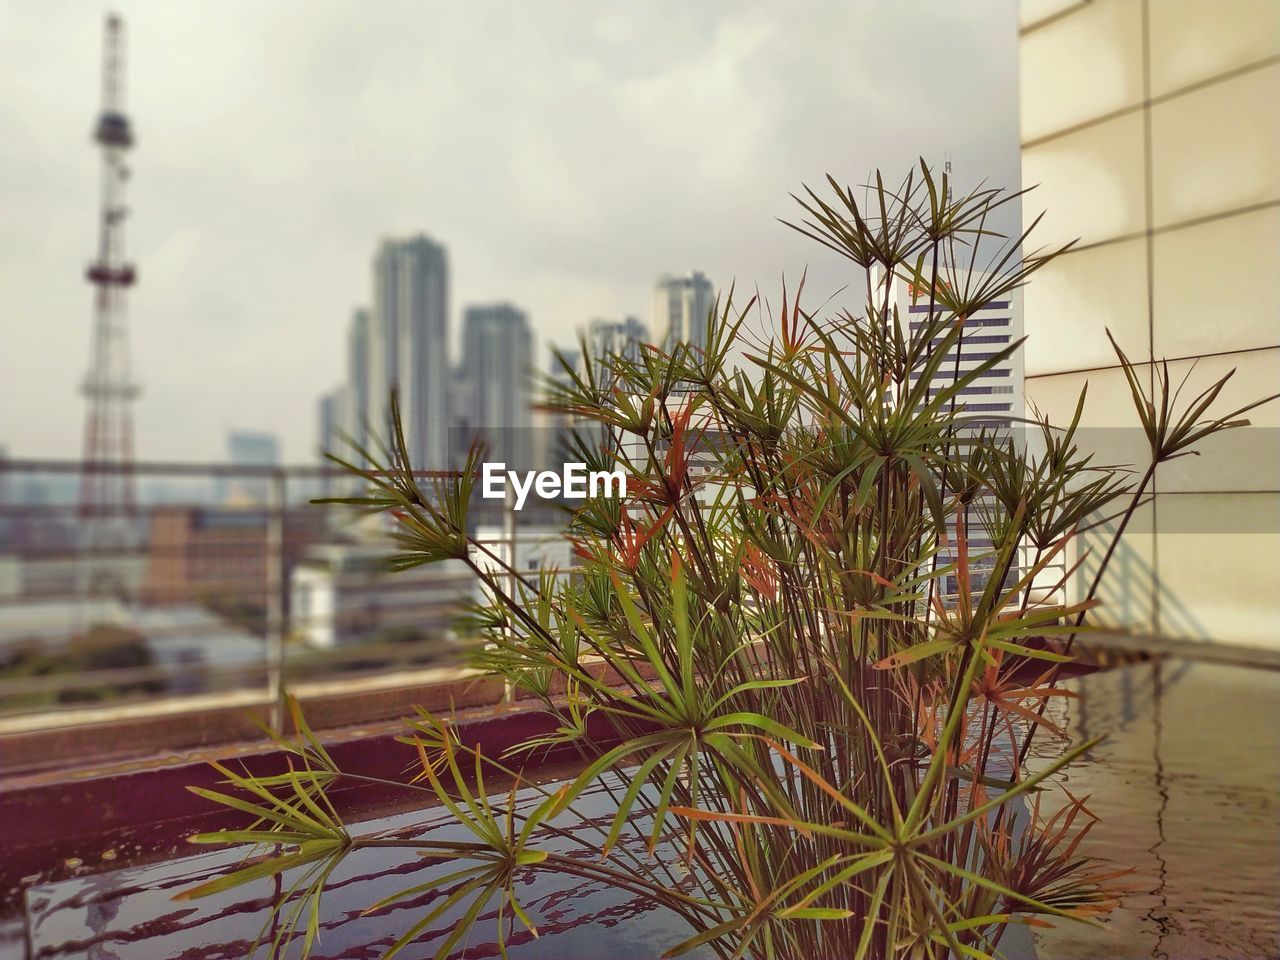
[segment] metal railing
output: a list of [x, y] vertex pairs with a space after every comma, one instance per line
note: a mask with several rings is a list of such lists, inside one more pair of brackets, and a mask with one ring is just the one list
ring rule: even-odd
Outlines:
[[[458, 635], [450, 621], [464, 601], [481, 598], [472, 572], [445, 564], [394, 575], [379, 572], [380, 564], [396, 550], [382, 517], [363, 515], [349, 506], [311, 503], [318, 495], [351, 491], [356, 482], [347, 471], [316, 466], [142, 463], [133, 465], [138, 494], [128, 542], [104, 547], [84, 529], [99, 518], [83, 516], [78, 504], [79, 461], [0, 460], [0, 769], [5, 768], [4, 737], [28, 732], [179, 713], [184, 703], [203, 710], [257, 704], [278, 729], [284, 693], [414, 683], [429, 669], [435, 678], [461, 670], [459, 653], [469, 638]], [[571, 571], [574, 557], [563, 535], [563, 513], [553, 509], [514, 511], [510, 502], [477, 501], [475, 536], [523, 571], [530, 562]], [[366, 720], [357, 705], [346, 719], [353, 725]], [[167, 747], [159, 730], [155, 747]]]
[[[352, 475], [335, 467], [165, 463], [135, 463], [136, 508], [128, 514], [85, 516], [79, 508], [79, 483], [85, 467], [78, 461], [0, 459], [0, 738], [15, 731], [75, 725], [84, 718], [135, 717], [180, 701], [262, 703], [278, 717], [284, 692], [301, 684], [335, 684], [457, 665], [462, 638], [449, 625], [458, 607], [475, 596], [476, 580], [468, 570], [427, 567], [415, 575], [383, 575], [381, 562], [396, 550], [383, 524], [346, 506], [311, 503], [318, 495], [352, 489]], [[521, 524], [548, 522], [547, 513], [483, 504], [476, 517], [483, 526], [501, 533], [484, 541], [514, 558]], [[89, 533], [107, 520], [117, 539], [111, 543]]]

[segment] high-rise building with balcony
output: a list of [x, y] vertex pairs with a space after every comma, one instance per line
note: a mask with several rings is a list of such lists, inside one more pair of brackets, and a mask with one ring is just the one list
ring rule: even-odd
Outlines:
[[488, 446], [488, 459], [526, 468], [533, 465], [532, 403], [533, 337], [526, 313], [509, 304], [497, 304], [467, 307], [464, 315], [462, 372], [470, 411], [466, 421], [472, 435], [483, 438]]
[[[1270, 0], [1093, 0], [1021, 0], [1020, 21], [1022, 184], [1036, 189], [1022, 201], [1025, 221], [1046, 212], [1034, 240], [1040, 246], [1078, 240], [1076, 247], [1038, 271], [1026, 289], [1026, 397], [1059, 422], [1070, 421], [1079, 391], [1088, 383], [1088, 402], [1081, 427], [1090, 441], [1109, 441], [1102, 462], [1145, 462], [1148, 454], [1123, 372], [1104, 331], [1112, 331], [1149, 390], [1166, 358], [1173, 386], [1191, 374], [1183, 394], [1236, 370], [1219, 399], [1221, 413], [1274, 392], [1280, 380], [1280, 132], [1274, 103], [1280, 86], [1280, 4]], [[1160, 634], [1276, 646], [1280, 568], [1280, 404], [1252, 410], [1250, 427], [1229, 431], [1200, 444], [1204, 456], [1179, 458], [1158, 468], [1152, 500], [1139, 508], [1112, 562], [1097, 619]], [[1087, 586], [1099, 551], [1085, 557], [1078, 583]]]
[[370, 322], [366, 408], [371, 430], [388, 438], [390, 397], [394, 390], [398, 396], [408, 450], [413, 466], [418, 469], [444, 469], [447, 465], [449, 376], [447, 319], [448, 303], [448, 267], [446, 249], [422, 234], [405, 240], [385, 240], [377, 251], [373, 265], [373, 304]]
[[706, 347], [709, 316], [715, 305], [715, 292], [711, 282], [702, 272], [695, 271], [684, 275], [661, 275], [654, 284], [652, 330], [663, 337], [664, 346], [669, 350], [674, 343], [684, 342], [701, 349]]

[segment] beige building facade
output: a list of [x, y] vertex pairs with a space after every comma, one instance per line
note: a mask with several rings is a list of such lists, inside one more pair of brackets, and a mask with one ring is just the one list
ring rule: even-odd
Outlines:
[[[1224, 411], [1280, 389], [1280, 3], [1275, 0], [1021, 0], [1019, 29], [1023, 187], [1036, 187], [1024, 201], [1025, 221], [1047, 211], [1036, 240], [1050, 246], [1077, 239], [1077, 246], [1035, 275], [1025, 292], [1027, 400], [1065, 424], [1086, 381], [1089, 393], [1086, 441], [1097, 443], [1102, 460], [1142, 461], [1145, 452], [1127, 387], [1104, 331], [1111, 330], [1149, 385], [1166, 358], [1175, 386], [1190, 371], [1185, 393], [1236, 370], [1220, 400]], [[1104, 620], [1138, 630], [1222, 642], [1280, 646], [1280, 402], [1250, 413], [1252, 425], [1204, 443], [1204, 457], [1187, 457], [1159, 468], [1153, 501], [1142, 508], [1128, 531], [1104, 590]]]

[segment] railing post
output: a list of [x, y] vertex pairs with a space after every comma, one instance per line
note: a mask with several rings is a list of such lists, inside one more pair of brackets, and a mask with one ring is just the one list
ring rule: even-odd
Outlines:
[[[507, 495], [503, 502], [503, 534], [504, 548], [507, 555], [508, 569], [506, 577], [508, 583], [507, 592], [514, 600], [517, 596], [518, 583], [516, 571], [517, 558], [516, 553], [516, 525], [514, 503], [514, 493], [508, 488]], [[503, 703], [510, 704], [514, 702], [514, 689], [509, 678], [504, 684]], [[504, 627], [504, 633], [510, 638], [512, 630], [508, 620], [508, 625]]]
[[268, 492], [265, 552], [266, 556], [266, 645], [268, 696], [270, 701], [270, 725], [278, 733], [283, 734], [285, 682], [284, 671], [284, 650], [285, 627], [284, 619], [286, 582], [285, 573], [284, 527], [286, 476], [282, 469], [272, 468]]

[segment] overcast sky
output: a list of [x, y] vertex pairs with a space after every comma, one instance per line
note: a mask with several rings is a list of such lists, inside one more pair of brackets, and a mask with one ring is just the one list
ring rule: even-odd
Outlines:
[[[130, 295], [132, 351], [143, 394], [135, 406], [138, 456], [143, 459], [219, 460], [228, 428], [264, 429], [280, 434], [290, 463], [314, 457], [317, 397], [340, 380], [349, 312], [369, 300], [371, 255], [379, 237], [424, 230], [449, 248], [453, 330], [465, 304], [506, 298], [530, 312], [543, 361], [548, 341], [565, 342], [593, 315], [648, 314], [652, 280], [661, 272], [701, 268], [722, 288], [734, 279], [776, 297], [783, 272], [793, 279], [807, 266], [816, 300], [851, 279], [846, 265], [775, 222], [794, 210], [787, 193], [828, 173], [857, 184], [874, 165], [899, 176], [920, 153], [936, 163], [949, 151], [959, 180], [1018, 186], [1015, 0], [835, 0], [829, 3], [727, 2], [351, 2], [215, 0], [176, 3], [120, 0], [128, 31], [128, 105], [136, 130], [128, 244], [141, 279]], [[87, 367], [92, 297], [81, 271], [94, 252], [99, 160], [88, 136], [97, 109], [103, 6], [67, 0], [0, 0], [0, 442], [12, 457], [78, 456], [85, 403], [75, 390]]]

